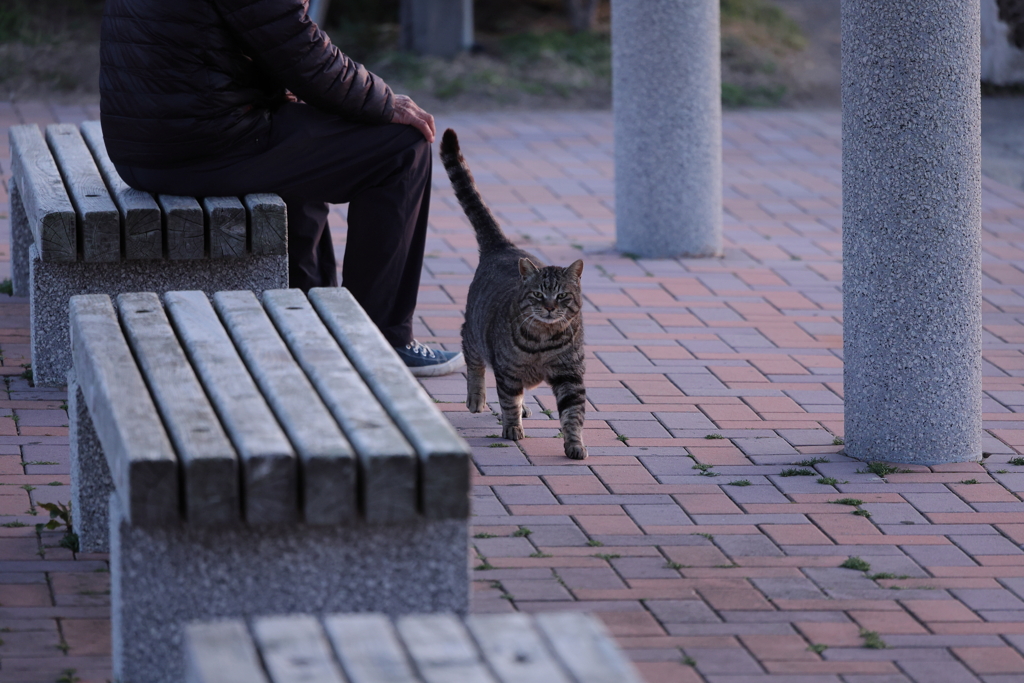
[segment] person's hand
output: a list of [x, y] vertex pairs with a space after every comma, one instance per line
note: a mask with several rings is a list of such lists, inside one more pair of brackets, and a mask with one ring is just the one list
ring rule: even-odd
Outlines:
[[435, 138], [435, 125], [433, 116], [422, 109], [408, 96], [395, 94], [394, 99], [394, 111], [392, 122], [412, 126], [421, 132], [428, 142], [432, 143]]

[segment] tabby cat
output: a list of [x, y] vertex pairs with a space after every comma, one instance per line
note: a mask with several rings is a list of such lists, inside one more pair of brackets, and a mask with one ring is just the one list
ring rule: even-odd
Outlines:
[[566, 268], [538, 265], [539, 259], [518, 248], [504, 235], [491, 211], [485, 206], [460, 150], [456, 134], [449, 128], [444, 134], [439, 151], [456, 196], [475, 230], [480, 253], [479, 264], [469, 290], [462, 339], [468, 379], [467, 407], [474, 413], [485, 410], [485, 365], [493, 368], [502, 412], [503, 438], [518, 440], [523, 438], [522, 417], [529, 417], [530, 411], [523, 403], [524, 390], [548, 381], [557, 400], [565, 454], [574, 460], [588, 457], [582, 438], [585, 408], [583, 329], [581, 310], [582, 302], [580, 282], [584, 262], [578, 260]]

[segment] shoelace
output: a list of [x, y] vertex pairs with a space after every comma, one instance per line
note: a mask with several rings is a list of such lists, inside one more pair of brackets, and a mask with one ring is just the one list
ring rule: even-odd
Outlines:
[[433, 350], [423, 345], [416, 340], [413, 340], [405, 346], [405, 348], [415, 354], [431, 359], [435, 357]]

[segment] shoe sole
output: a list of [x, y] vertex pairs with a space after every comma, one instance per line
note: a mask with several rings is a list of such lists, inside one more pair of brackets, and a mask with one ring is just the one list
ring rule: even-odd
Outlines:
[[412, 374], [417, 377], [431, 377], [444, 375], [453, 373], [465, 367], [464, 354], [460, 353], [444, 363], [433, 365], [413, 367], [408, 367]]

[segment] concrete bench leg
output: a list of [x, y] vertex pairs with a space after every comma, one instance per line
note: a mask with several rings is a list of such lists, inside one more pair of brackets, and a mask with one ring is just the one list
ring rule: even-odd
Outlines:
[[33, 242], [33, 238], [25, 210], [20, 197], [20, 193], [13, 179], [10, 182], [11, 277], [14, 296], [25, 297], [29, 296], [29, 248]]
[[109, 495], [115, 491], [103, 450], [98, 438], [81, 390], [72, 371], [68, 376], [68, 406], [73, 522], [82, 552], [109, 552]]
[[110, 496], [113, 654], [114, 679], [126, 683], [180, 683], [183, 679], [182, 629], [187, 621], [296, 612], [354, 612], [377, 611], [393, 615], [423, 612], [467, 612], [469, 604], [468, 520], [425, 520], [401, 525], [373, 526], [360, 523], [344, 527], [320, 527], [302, 524], [255, 528], [205, 528], [195, 525], [160, 528], [135, 528], [124, 521], [116, 495]]
[[69, 301], [71, 296], [79, 294], [108, 294], [113, 298], [122, 293], [133, 292], [162, 292], [180, 290], [200, 290], [210, 294], [226, 290], [250, 290], [258, 293], [268, 289], [288, 288], [288, 256], [249, 256], [229, 259], [126, 261], [113, 263], [43, 262], [34, 244], [29, 251], [29, 269], [31, 316], [31, 352], [34, 381], [37, 386], [62, 386], [72, 366], [69, 329]]

